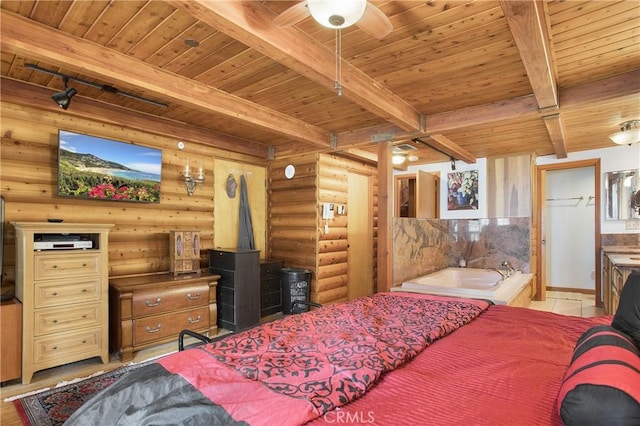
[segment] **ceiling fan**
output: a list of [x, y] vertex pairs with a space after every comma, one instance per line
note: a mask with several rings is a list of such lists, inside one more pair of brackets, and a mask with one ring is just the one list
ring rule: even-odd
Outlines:
[[282, 26], [294, 25], [311, 16], [319, 23], [327, 28], [338, 29], [345, 28], [355, 24], [362, 30], [369, 35], [376, 38], [382, 38], [388, 35], [393, 29], [393, 25], [387, 16], [376, 6], [365, 0], [304, 0], [287, 9], [276, 17], [273, 21], [275, 25]]

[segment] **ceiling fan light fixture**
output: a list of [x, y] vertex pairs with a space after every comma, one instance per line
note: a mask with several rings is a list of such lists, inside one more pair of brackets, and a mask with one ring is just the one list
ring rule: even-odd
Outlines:
[[320, 24], [325, 27], [333, 29], [339, 29], [346, 28], [356, 23], [363, 15], [367, 4], [367, 0], [308, 0], [307, 2], [309, 11], [313, 18]]
[[609, 135], [609, 138], [615, 143], [620, 145], [631, 144], [640, 142], [640, 120], [631, 120], [619, 124], [620, 131], [613, 134]]

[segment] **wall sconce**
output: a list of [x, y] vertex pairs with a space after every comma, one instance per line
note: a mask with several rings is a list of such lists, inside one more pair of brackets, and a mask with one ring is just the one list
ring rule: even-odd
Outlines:
[[190, 163], [188, 158], [183, 173], [183, 177], [187, 191], [188, 195], [192, 196], [195, 191], [196, 186], [204, 184], [205, 178], [204, 171], [201, 161], [199, 164], [198, 172], [195, 177], [191, 175]]

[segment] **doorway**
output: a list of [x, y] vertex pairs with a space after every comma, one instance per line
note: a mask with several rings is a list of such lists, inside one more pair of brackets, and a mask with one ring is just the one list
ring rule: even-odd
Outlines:
[[371, 177], [366, 175], [349, 172], [348, 177], [348, 200], [347, 205], [348, 221], [347, 225], [348, 251], [348, 299], [352, 300], [358, 297], [371, 295], [374, 291], [373, 284], [373, 235], [372, 192]]
[[546, 300], [547, 287], [559, 288], [563, 290], [577, 289], [584, 290], [584, 282], [594, 282], [593, 288], [596, 298], [596, 306], [602, 305], [600, 270], [600, 160], [595, 159], [541, 166], [537, 166], [537, 180], [539, 189], [537, 200], [538, 209], [537, 250], [539, 254], [536, 268], [538, 275], [537, 291], [540, 300]]

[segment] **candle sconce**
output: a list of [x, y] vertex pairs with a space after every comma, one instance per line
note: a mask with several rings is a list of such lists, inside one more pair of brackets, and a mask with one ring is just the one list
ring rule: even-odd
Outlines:
[[182, 175], [184, 180], [188, 195], [192, 196], [195, 191], [197, 185], [203, 185], [205, 178], [204, 171], [201, 161], [198, 168], [198, 172], [196, 176], [192, 176], [190, 166], [188, 158]]

